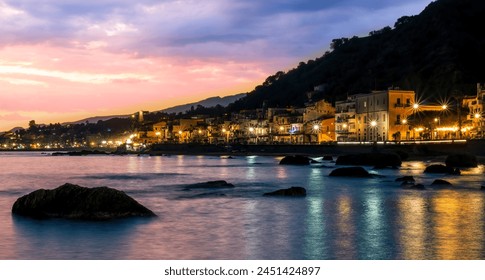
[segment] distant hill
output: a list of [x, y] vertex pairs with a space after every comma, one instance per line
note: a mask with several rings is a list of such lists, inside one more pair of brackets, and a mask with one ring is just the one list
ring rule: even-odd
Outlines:
[[308, 101], [307, 93], [313, 91], [315, 86], [320, 86], [321, 91], [315, 92], [312, 98], [315, 100], [324, 98], [333, 101], [344, 99], [347, 95], [385, 89], [392, 86], [415, 91], [422, 98], [443, 98], [458, 94], [475, 94], [476, 83], [485, 81], [485, 31], [483, 20], [485, 12], [485, 0], [438, 0], [428, 5], [418, 16], [404, 16], [398, 19], [393, 27], [385, 27], [380, 30], [370, 32], [368, 37], [339, 38], [332, 41], [329, 52], [314, 60], [299, 63], [297, 67], [287, 72], [280, 71], [269, 77], [245, 97], [230, 106], [229, 111], [259, 108], [264, 105], [284, 107], [289, 106], [301, 106]]
[[76, 121], [62, 123], [63, 125], [74, 124], [79, 124], [88, 122], [89, 123], [96, 123], [99, 121], [105, 121], [116, 118], [128, 118], [132, 115], [115, 115], [111, 116], [101, 116], [91, 117]]
[[246, 94], [244, 93], [240, 93], [242, 94], [238, 94], [229, 96], [222, 97], [222, 98], [218, 96], [209, 98], [196, 102], [172, 107], [161, 110], [161, 112], [169, 113], [180, 113], [178, 112], [184, 113], [187, 111], [191, 110], [192, 107], [196, 108], [199, 105], [207, 108], [209, 107], [213, 107], [219, 105], [225, 107], [230, 104], [246, 96]]

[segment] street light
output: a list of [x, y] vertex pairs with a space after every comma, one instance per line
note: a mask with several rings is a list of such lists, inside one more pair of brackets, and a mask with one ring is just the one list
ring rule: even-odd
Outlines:
[[376, 134], [375, 132], [375, 128], [377, 125], [377, 121], [373, 120], [370, 123], [370, 124], [372, 128], [373, 137], [372, 137], [374, 141], [378, 138], [375, 137], [378, 136], [374, 134]]

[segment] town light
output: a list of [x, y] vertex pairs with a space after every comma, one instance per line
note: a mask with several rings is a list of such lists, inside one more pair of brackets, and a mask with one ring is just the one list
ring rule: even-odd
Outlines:
[[474, 116], [477, 120], [478, 119], [481, 117], [481, 114], [477, 113], [476, 112]]
[[413, 104], [413, 109], [417, 110], [419, 108], [419, 104], [418, 103], [414, 103], [416, 104]]
[[374, 120], [370, 122], [370, 125], [373, 127], [377, 126], [377, 122]]
[[249, 130], [251, 133], [254, 132], [254, 128], [252, 127], [250, 127]]
[[280, 131], [283, 131], [284, 129], [283, 125], [282, 127], [281, 125], [279, 128]]
[[434, 122], [438, 122], [440, 120], [438, 118], [434, 118]]
[[318, 131], [320, 127], [318, 126], [320, 125], [316, 124], [314, 125], [313, 126], [313, 130]]
[[226, 133], [226, 129], [224, 127], [222, 130], [223, 133]]
[[343, 124], [343, 128], [345, 129], [349, 126], [347, 124]]
[[445, 104], [443, 106], [442, 104], [442, 109], [445, 110], [449, 107]]
[[181, 130], [177, 132], [179, 133], [177, 134], [182, 135], [182, 131]]
[[407, 119], [404, 119], [400, 122], [403, 124], [407, 124]]

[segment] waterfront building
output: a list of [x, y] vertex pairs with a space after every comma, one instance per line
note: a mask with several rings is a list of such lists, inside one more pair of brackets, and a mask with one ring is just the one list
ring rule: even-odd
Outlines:
[[408, 140], [412, 138], [410, 127], [415, 120], [409, 119], [416, 111], [415, 92], [395, 89], [390, 89], [386, 91], [374, 91], [368, 94], [360, 94], [352, 96], [343, 101], [336, 102], [336, 113], [335, 117], [336, 137], [337, 141], [393, 141]]
[[341, 101], [337, 101], [335, 104], [336, 111], [335, 116], [335, 123], [334, 121], [335, 129], [335, 138], [334, 140], [342, 142], [351, 141], [357, 141], [356, 126], [356, 105], [355, 96], [350, 96], [345, 100]]

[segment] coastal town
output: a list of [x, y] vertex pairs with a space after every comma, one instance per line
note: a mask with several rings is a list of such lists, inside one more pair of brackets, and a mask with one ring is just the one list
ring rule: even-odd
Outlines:
[[[243, 110], [238, 112], [219, 116], [199, 115], [162, 115], [159, 119], [147, 118], [151, 113], [140, 110], [129, 117], [129, 127], [118, 134], [110, 129], [73, 136], [69, 129], [73, 124], [38, 125], [31, 121], [27, 130], [19, 129], [0, 134], [0, 148], [11, 150], [62, 149], [77, 148], [116, 148], [121, 146], [129, 150], [137, 151], [155, 144], [193, 143], [202, 144], [290, 144], [303, 145], [307, 144], [352, 143], [371, 143], [431, 141], [439, 141], [482, 138], [484, 129], [483, 115], [485, 95], [485, 87], [481, 84], [477, 84], [476, 94], [456, 96], [438, 103], [431, 103], [421, 99], [414, 91], [395, 88], [363, 94], [350, 95], [344, 100], [337, 101], [333, 104], [326, 100], [312, 100], [312, 96], [324, 88], [316, 85], [313, 92], [307, 93], [308, 101], [304, 108], [271, 108], [262, 104], [261, 108], [254, 110]], [[51, 129], [47, 138], [45, 133]]]

